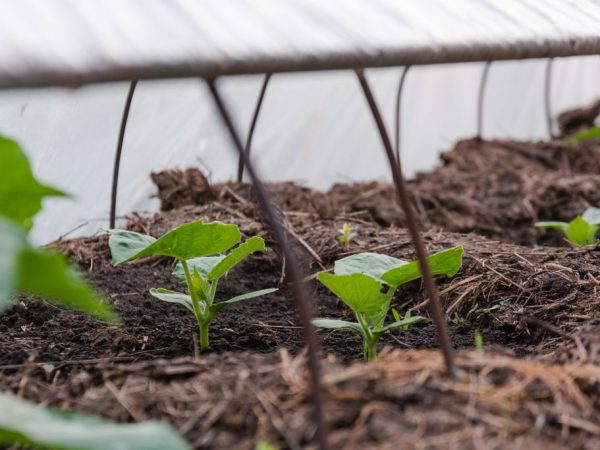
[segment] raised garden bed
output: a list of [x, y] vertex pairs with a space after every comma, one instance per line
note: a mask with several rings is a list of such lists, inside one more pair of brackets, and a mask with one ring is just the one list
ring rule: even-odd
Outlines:
[[[438, 279], [460, 370], [457, 384], [445, 379], [433, 327], [429, 321], [381, 338], [387, 348], [373, 367], [356, 361], [362, 356], [360, 340], [349, 332], [320, 333], [325, 379], [326, 405], [332, 448], [452, 447], [459, 448], [597, 448], [600, 444], [600, 335], [596, 326], [599, 320], [600, 247], [570, 248], [560, 234], [534, 228], [537, 220], [569, 220], [589, 206], [600, 206], [600, 146], [592, 143], [573, 144], [467, 140], [443, 155], [443, 166], [410, 182], [429, 251], [437, 251], [456, 245], [464, 246], [464, 266], [453, 279]], [[132, 216], [126, 228], [157, 236], [182, 223], [200, 219], [237, 223], [244, 235], [262, 235], [271, 249], [242, 263], [235, 278], [224, 279], [220, 288], [225, 296], [278, 285], [278, 293], [224, 310], [211, 327], [211, 352], [198, 353], [194, 320], [185, 309], [157, 301], [147, 293], [151, 287], [177, 288], [171, 259], [152, 258], [116, 267], [111, 266], [106, 235], [62, 241], [52, 244], [65, 251], [114, 306], [124, 323], [111, 327], [79, 314], [22, 298], [0, 320], [0, 386], [43, 404], [91, 412], [122, 422], [155, 418], [170, 422], [197, 448], [251, 448], [261, 438], [283, 447], [307, 446], [313, 437], [301, 335], [289, 287], [282, 278], [282, 262], [248, 185], [231, 183], [209, 186], [200, 173], [191, 168], [183, 175], [175, 170], [153, 175], [164, 210], [154, 216]], [[337, 185], [325, 194], [288, 183], [268, 185], [296, 236], [292, 241], [310, 281], [311, 293], [320, 316], [350, 318], [349, 311], [311, 276], [343, 256], [362, 251], [381, 252], [404, 259], [416, 257], [391, 185], [380, 183]], [[426, 314], [425, 299], [418, 280], [400, 288], [393, 304], [400, 310]], [[358, 237], [346, 248], [335, 239], [344, 222], [354, 227]], [[484, 349], [474, 350], [476, 333], [483, 337]]]

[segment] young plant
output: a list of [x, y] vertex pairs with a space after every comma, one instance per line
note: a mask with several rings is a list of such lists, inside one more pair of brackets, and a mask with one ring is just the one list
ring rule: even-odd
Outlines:
[[150, 294], [161, 301], [180, 304], [194, 314], [199, 328], [200, 344], [201, 350], [209, 347], [209, 327], [216, 314], [229, 305], [271, 293], [278, 289], [265, 289], [244, 294], [217, 303], [215, 299], [219, 280], [250, 254], [265, 249], [264, 239], [256, 236], [248, 239], [226, 254], [222, 254], [230, 249], [242, 239], [238, 226], [219, 222], [205, 223], [198, 221], [182, 225], [170, 231], [158, 239], [135, 232], [123, 230], [109, 230], [109, 244], [114, 265], [145, 257], [158, 255], [176, 258], [178, 263], [173, 274], [187, 286], [187, 291], [183, 293], [161, 288], [150, 289]]
[[600, 138], [600, 127], [596, 126], [581, 131], [566, 137], [564, 142], [572, 143], [585, 141], [593, 139], [597, 139]]
[[596, 235], [600, 224], [600, 208], [592, 208], [587, 209], [581, 216], [578, 216], [569, 222], [551, 221], [538, 222], [534, 225], [539, 228], [550, 229], [556, 229], [563, 232], [572, 246], [577, 247], [597, 243]]
[[357, 235], [354, 231], [352, 227], [351, 227], [346, 223], [344, 223], [339, 231], [340, 234], [337, 237], [338, 241], [340, 242], [348, 249], [351, 242], [355, 239]]
[[68, 262], [64, 256], [54, 251], [35, 248], [27, 238], [33, 223], [33, 218], [42, 208], [42, 200], [49, 196], [66, 196], [61, 191], [41, 183], [34, 177], [27, 157], [15, 141], [0, 136], [0, 165], [2, 172], [0, 179], [0, 314], [9, 307], [15, 294], [20, 292], [44, 298], [66, 306], [86, 312], [108, 321], [117, 320], [112, 308], [101, 299]]
[[[421, 272], [418, 261], [409, 262], [385, 255], [373, 253], [361, 253], [335, 261], [334, 274], [322, 272], [317, 275], [318, 280], [355, 312], [356, 322], [321, 318], [312, 320], [316, 326], [333, 330], [346, 329], [355, 332], [361, 336], [363, 343], [363, 355], [366, 360], [374, 360], [377, 354], [377, 342], [382, 334], [395, 328], [404, 329], [426, 319], [421, 316], [413, 316], [408, 314], [402, 319], [398, 313], [394, 314], [395, 321], [386, 325], [384, 323], [389, 310], [391, 301], [398, 287], [421, 277]], [[433, 274], [453, 277], [461, 267], [463, 250], [462, 245], [430, 255], [428, 261]]]

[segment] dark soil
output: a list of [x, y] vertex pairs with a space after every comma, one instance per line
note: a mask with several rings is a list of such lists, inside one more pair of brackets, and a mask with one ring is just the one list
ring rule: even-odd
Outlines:
[[[463, 244], [465, 249], [464, 266], [455, 278], [438, 280], [455, 348], [473, 348], [475, 332], [482, 333], [485, 346], [497, 346], [483, 357], [461, 351], [461, 385], [440, 378], [441, 363], [435, 353], [411, 350], [438, 347], [430, 321], [404, 332], [389, 333], [382, 341], [399, 352], [374, 372], [363, 365], [346, 366], [349, 360], [360, 358], [360, 339], [346, 332], [319, 334], [326, 368], [331, 375], [328, 405], [335, 447], [412, 448], [420, 441], [424, 448], [446, 447], [450, 443], [458, 448], [503, 448], [510, 442], [534, 448], [597, 448], [600, 431], [600, 374], [596, 374], [600, 351], [599, 317], [600, 247], [570, 248], [556, 235], [534, 229], [536, 220], [568, 220], [600, 200], [600, 145], [533, 144], [468, 140], [443, 156], [444, 165], [429, 174], [420, 174], [411, 184], [429, 252]], [[61, 241], [54, 245], [66, 253], [114, 306], [123, 322], [113, 327], [48, 303], [22, 297], [0, 320], [0, 386], [39, 402], [93, 412], [119, 421], [159, 418], [173, 423], [198, 448], [250, 448], [257, 438], [267, 438], [286, 447], [306, 446], [315, 430], [309, 425], [306, 375], [303, 371], [301, 333], [290, 288], [282, 277], [282, 263], [249, 185], [232, 183], [210, 186], [196, 169], [153, 174], [164, 211], [150, 217], [132, 216], [127, 228], [158, 236], [180, 223], [201, 219], [236, 223], [245, 236], [264, 235], [270, 250], [243, 263], [219, 285], [222, 299], [256, 289], [279, 286], [277, 293], [223, 310], [210, 330], [212, 350], [197, 356], [194, 320], [185, 309], [158, 301], [147, 293], [151, 287], [181, 288], [171, 275], [172, 261], [156, 257], [112, 268], [105, 236]], [[416, 258], [391, 186], [381, 183], [338, 185], [324, 194], [286, 182], [268, 185], [291, 234], [290, 241], [298, 253], [319, 316], [351, 319], [349, 311], [314, 279], [314, 273], [331, 267], [335, 260], [354, 252], [375, 251], [406, 259]], [[418, 281], [400, 288], [393, 305], [400, 310], [426, 315], [426, 297]], [[347, 249], [335, 239], [343, 223], [349, 223], [358, 235]], [[542, 375], [546, 369], [561, 379], [554, 384]], [[528, 247], [516, 244], [554, 244], [560, 247]], [[290, 358], [274, 355], [279, 348], [291, 353]], [[491, 314], [479, 309], [498, 306]]]

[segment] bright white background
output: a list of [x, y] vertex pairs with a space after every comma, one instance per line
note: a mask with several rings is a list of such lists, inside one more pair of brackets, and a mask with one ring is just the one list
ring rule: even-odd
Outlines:
[[[42, 180], [73, 194], [73, 200], [47, 200], [44, 211], [37, 218], [32, 238], [39, 243], [48, 242], [83, 224], [73, 235], [94, 233], [107, 225], [113, 159], [128, 83], [86, 86], [77, 90], [59, 89], [0, 91], [0, 133], [17, 139], [31, 158], [35, 173]], [[386, 180], [390, 178], [380, 141], [360, 88], [352, 71], [275, 75], [271, 80], [256, 131], [252, 151], [261, 174], [267, 180], [291, 180], [321, 189], [339, 181]], [[118, 215], [136, 211], [154, 211], [159, 208], [148, 173], [167, 168], [199, 165], [212, 181], [230, 180], [235, 177], [236, 157], [203, 83], [194, 79], [140, 82], [135, 93], [125, 140], [119, 189]], [[407, 175], [434, 167], [440, 151], [449, 150], [458, 139], [474, 135], [476, 127], [476, 100], [483, 64], [412, 67], [403, 90], [402, 121], [402, 148], [404, 169]], [[484, 114], [484, 137], [508, 137], [518, 139], [545, 139], [547, 135], [543, 104], [543, 83], [546, 60], [493, 63], [487, 85]], [[551, 95], [552, 109], [555, 115], [565, 109], [590, 103], [600, 95], [600, 56], [555, 60]], [[244, 138], [262, 81], [261, 76], [226, 78], [220, 84]], [[367, 74], [387, 121], [392, 136], [396, 89], [401, 69], [368, 70]]]

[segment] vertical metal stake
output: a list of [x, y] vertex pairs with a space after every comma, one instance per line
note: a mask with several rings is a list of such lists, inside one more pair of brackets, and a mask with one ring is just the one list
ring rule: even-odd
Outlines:
[[553, 131], [552, 117], [550, 100], [551, 92], [551, 87], [553, 64], [553, 58], [549, 58], [547, 63], [545, 72], [544, 89], [544, 104], [546, 120], [548, 135], [551, 140], [556, 137]]
[[221, 117], [233, 140], [234, 146], [243, 162], [254, 186], [260, 204], [269, 225], [273, 231], [282, 251], [286, 264], [287, 275], [294, 292], [294, 297], [302, 326], [304, 341], [308, 348], [308, 364], [312, 385], [312, 398], [314, 410], [314, 418], [317, 425], [316, 437], [319, 448], [323, 450], [327, 449], [327, 433], [323, 407], [323, 392], [321, 383], [320, 366], [318, 356], [318, 345], [313, 325], [311, 321], [313, 315], [310, 301], [307, 295], [299, 266], [294, 253], [289, 246], [284, 229], [273, 209], [270, 198], [253, 166], [248, 155], [245, 151], [240, 138], [234, 126], [229, 113], [215, 85], [215, 80], [207, 80], [209, 88]]
[[485, 92], [487, 83], [488, 76], [491, 65], [491, 61], [487, 61], [483, 69], [480, 83], [478, 96], [477, 117], [477, 138], [482, 139], [483, 123], [483, 112]]
[[401, 118], [401, 104], [402, 92], [406, 77], [409, 71], [411, 66], [406, 66], [401, 74], [398, 86], [396, 101], [395, 131], [396, 155], [397, 161], [400, 161], [400, 140]]
[[[247, 155], [250, 155], [250, 151], [254, 132], [268, 84], [272, 74], [266, 73], [264, 79], [262, 86], [257, 102], [248, 133], [246, 142], [245, 151]], [[244, 166], [241, 156], [238, 160], [237, 182], [241, 182], [243, 178]]]
[[137, 85], [137, 80], [132, 80], [130, 85], [123, 112], [119, 135], [116, 150], [113, 170], [110, 212], [109, 226], [111, 229], [115, 229], [116, 219], [117, 195], [121, 155], [128, 118], [133, 96]]
[[402, 174], [400, 162], [394, 158], [393, 148], [385, 127], [383, 120], [371, 90], [362, 70], [358, 69], [356, 73], [370, 108], [380, 134], [390, 166], [400, 202], [405, 214], [407, 224], [415, 249], [421, 270], [426, 291], [429, 297], [429, 312], [437, 330], [438, 340], [443, 352], [448, 374], [454, 379], [456, 372], [453, 357], [453, 352], [448, 333], [447, 326], [440, 303], [438, 290], [427, 260], [427, 253], [422, 239], [419, 232], [417, 224]]

